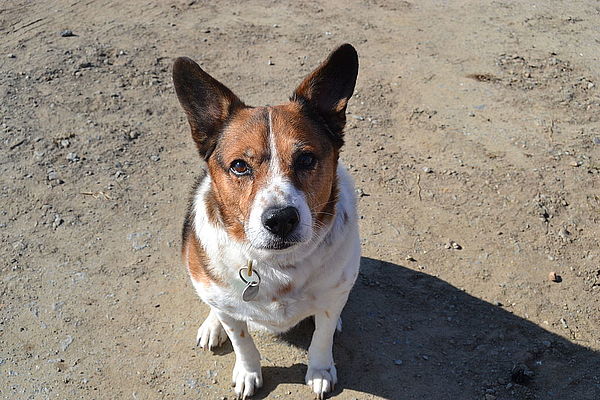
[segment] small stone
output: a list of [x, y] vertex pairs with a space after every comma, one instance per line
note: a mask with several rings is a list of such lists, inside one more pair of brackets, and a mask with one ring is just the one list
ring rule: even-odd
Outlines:
[[14, 54], [10, 53], [6, 55], [8, 56], [6, 57], [11, 58], [16, 58], [16, 56]]
[[55, 171], [51, 171], [49, 172], [48, 173], [48, 180], [53, 181], [51, 180], [56, 180], [58, 179], [58, 175]]
[[531, 379], [533, 375], [533, 371], [529, 370], [527, 366], [523, 364], [519, 364], [514, 366], [511, 372], [511, 378], [512, 382], [522, 385], [527, 384]]
[[577, 167], [581, 166], [581, 163], [578, 161], [572, 161], [568, 164], [573, 167]]
[[151, 155], [153, 156], [150, 156], [151, 161], [152, 161], [156, 162], [160, 160], [160, 156], [156, 155]]
[[403, 361], [399, 359], [395, 359], [397, 360], [394, 360], [394, 364], [398, 366], [402, 365], [403, 363]]
[[267, 64], [270, 66], [275, 65], [273, 61], [269, 58]]
[[562, 325], [564, 329], [568, 329], [568, 327], [569, 327], [567, 322], [564, 318], [560, 318], [560, 320], [559, 320]]
[[431, 173], [434, 171], [430, 168], [428, 167], [424, 167], [422, 168], [423, 172], [427, 173]]
[[80, 159], [77, 153], [71, 152], [69, 152], [66, 157], [68, 161], [73, 163], [79, 161]]
[[62, 139], [60, 142], [61, 147], [65, 148], [69, 147], [70, 143], [71, 142], [67, 139]]
[[595, 86], [594, 83], [590, 82], [588, 82], [587, 87], [589, 89], [591, 89]]
[[553, 271], [548, 274], [548, 279], [553, 282], [558, 283], [560, 283], [562, 280], [561, 276], [556, 273], [556, 272]]
[[66, 339], [62, 340], [60, 344], [61, 350], [64, 351], [70, 346], [73, 341], [73, 338], [69, 335], [67, 335]]
[[141, 250], [150, 246], [149, 242], [152, 237], [151, 232], [133, 232], [135, 233], [130, 233], [127, 237], [131, 243], [133, 250], [137, 251]]
[[364, 197], [369, 195], [365, 193], [363, 189], [359, 188], [357, 188], [355, 192], [356, 192], [356, 194], [360, 197]]
[[422, 355], [423, 360], [427, 360], [425, 361], [429, 360], [429, 356], [425, 355]]
[[52, 224], [53, 229], [57, 229], [64, 221], [60, 216], [61, 215], [56, 214], [54, 220]]
[[452, 242], [452, 248], [457, 250], [461, 250], [462, 248], [462, 246], [455, 242]]
[[63, 37], [71, 37], [75, 36], [75, 35], [72, 30], [67, 29], [60, 32], [60, 36]]
[[407, 261], [414, 262], [417, 260], [411, 256], [406, 256], [405, 259]]
[[600, 145], [600, 137], [594, 137], [593, 139], [593, 143], [596, 145]]

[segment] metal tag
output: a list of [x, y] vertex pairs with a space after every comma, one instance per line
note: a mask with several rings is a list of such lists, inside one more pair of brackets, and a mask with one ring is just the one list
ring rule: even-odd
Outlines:
[[259, 291], [259, 289], [258, 282], [249, 282], [244, 290], [242, 294], [242, 299], [247, 302], [253, 300], [257, 295]]
[[259, 285], [261, 280], [260, 276], [257, 271], [253, 270], [253, 268], [255, 261], [251, 260], [247, 267], [240, 268], [239, 273], [240, 278], [246, 285], [242, 293], [242, 299], [247, 302], [253, 300], [258, 295], [259, 289]]

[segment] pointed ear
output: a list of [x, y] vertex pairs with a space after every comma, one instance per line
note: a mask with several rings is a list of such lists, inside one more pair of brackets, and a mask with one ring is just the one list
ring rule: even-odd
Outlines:
[[353, 93], [358, 72], [358, 56], [354, 47], [349, 44], [344, 44], [333, 51], [325, 61], [305, 79], [295, 90], [291, 100], [309, 104], [324, 120], [329, 129], [341, 146], [343, 142], [342, 135], [346, 120], [345, 112], [348, 101]]
[[201, 69], [199, 65], [189, 58], [181, 57], [175, 60], [173, 67], [173, 80], [178, 99], [181, 105], [186, 112], [192, 135], [201, 156], [207, 160], [214, 149], [220, 132], [228, 119], [236, 109], [245, 106], [233, 92]]

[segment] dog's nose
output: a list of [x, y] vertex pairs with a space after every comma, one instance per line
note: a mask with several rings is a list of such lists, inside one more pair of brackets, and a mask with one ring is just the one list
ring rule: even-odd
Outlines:
[[293, 231], [297, 227], [300, 218], [298, 210], [294, 207], [277, 208], [272, 208], [265, 211], [262, 216], [262, 222], [265, 228], [276, 236], [283, 238]]

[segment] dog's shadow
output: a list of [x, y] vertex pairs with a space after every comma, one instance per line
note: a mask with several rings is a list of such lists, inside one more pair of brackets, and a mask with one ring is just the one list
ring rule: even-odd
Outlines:
[[[361, 261], [361, 273], [342, 315], [344, 326], [343, 332], [335, 338], [334, 352], [339, 381], [333, 396], [348, 389], [389, 399], [590, 399], [600, 399], [600, 354], [571, 342], [507, 311], [500, 306], [482, 301], [435, 277], [390, 263], [364, 257]], [[295, 364], [291, 368], [263, 367], [265, 386], [255, 398], [265, 398], [281, 383], [303, 383], [307, 365]], [[287, 342], [304, 349], [308, 347], [314, 326], [310, 319], [281, 337]]]

